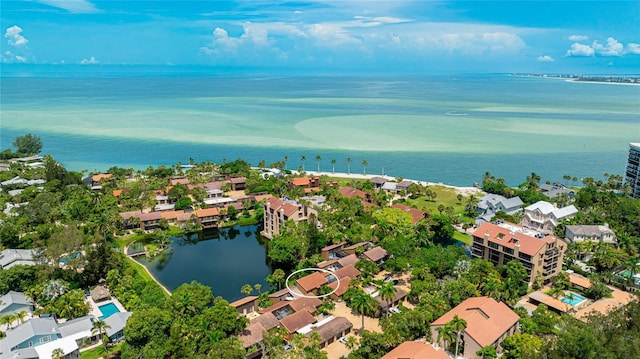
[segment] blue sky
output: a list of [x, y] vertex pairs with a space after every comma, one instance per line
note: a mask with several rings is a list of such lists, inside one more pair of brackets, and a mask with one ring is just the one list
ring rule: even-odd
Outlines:
[[193, 1], [3, 0], [1, 5], [2, 45], [2, 63], [112, 65], [201, 65], [214, 67], [319, 73], [346, 72], [392, 73], [396, 72], [427, 73], [535, 72], [556, 73], [640, 73], [640, 1], [352, 1], [346, 0], [328, 1]]

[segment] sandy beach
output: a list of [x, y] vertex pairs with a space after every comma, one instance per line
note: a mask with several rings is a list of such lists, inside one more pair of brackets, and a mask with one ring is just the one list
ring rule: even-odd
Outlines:
[[[339, 178], [366, 179], [370, 179], [374, 177], [381, 177], [391, 181], [395, 180], [396, 177], [390, 176], [388, 175], [376, 174], [346, 173], [341, 172], [307, 171], [303, 172], [310, 176], [325, 176]], [[403, 178], [404, 180], [408, 180], [426, 186], [441, 186], [454, 189], [458, 193], [466, 195], [482, 193], [481, 188], [471, 187], [464, 187], [449, 185], [448, 184], [432, 182]], [[302, 172], [294, 171], [293, 173], [300, 174]]]

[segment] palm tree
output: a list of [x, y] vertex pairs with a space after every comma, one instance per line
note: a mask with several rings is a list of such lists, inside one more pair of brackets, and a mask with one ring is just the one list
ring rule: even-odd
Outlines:
[[259, 296], [261, 293], [261, 289], [262, 285], [258, 283], [254, 285], [254, 289], [258, 292]]
[[368, 161], [366, 159], [362, 161], [363, 169], [363, 175], [367, 176], [366, 175], [366, 166], [368, 165]]
[[12, 325], [13, 322], [16, 316], [9, 314], [0, 318], [0, 324], [5, 324], [8, 330]]
[[317, 171], [319, 174], [320, 170], [320, 163], [322, 159], [320, 155], [317, 155], [315, 158], [315, 159], [318, 163]]
[[249, 295], [253, 292], [254, 289], [253, 288], [250, 284], [246, 284], [242, 286], [240, 292], [248, 296]]
[[63, 358], [65, 354], [62, 348], [57, 348], [53, 350], [51, 354], [52, 359], [61, 359]]
[[454, 315], [453, 319], [447, 323], [451, 325], [452, 330], [455, 331], [456, 335], [456, 341], [455, 354], [457, 357], [458, 353], [460, 336], [460, 332], [464, 330], [467, 326], [467, 322], [463, 319], [458, 316], [459, 315]]
[[448, 323], [443, 326], [437, 327], [436, 330], [438, 334], [437, 337], [437, 341], [438, 343], [442, 342], [444, 348], [447, 348], [451, 341], [455, 339], [455, 335], [454, 331], [449, 323]]
[[106, 329], [110, 329], [111, 327], [103, 321], [101, 320], [97, 320], [93, 322], [91, 331], [92, 335], [99, 334], [102, 339], [103, 337], [103, 343], [105, 348], [105, 352], [107, 349], [107, 340], [104, 339], [109, 337], [106, 336]]
[[350, 164], [352, 161], [352, 160], [349, 156], [346, 160], [348, 168], [348, 170], [347, 174], [350, 174]]
[[307, 158], [305, 157], [307, 156], [302, 155], [304, 156], [301, 156], [302, 168], [303, 173], [305, 170], [305, 162]]
[[394, 285], [394, 283], [390, 281], [381, 286], [379, 290], [379, 296], [382, 300], [387, 302], [388, 305], [387, 312], [391, 304], [396, 298], [397, 289]]
[[352, 298], [350, 302], [352, 309], [358, 313], [362, 315], [362, 326], [361, 330], [364, 330], [364, 318], [365, 314], [369, 314], [373, 312], [375, 307], [373, 302], [374, 300], [371, 296], [362, 291], [358, 291]]
[[287, 163], [289, 159], [289, 158], [286, 154], [284, 157], [284, 167], [286, 170]]
[[332, 173], [335, 173], [335, 167], [336, 159], [331, 159], [332, 169]]
[[22, 311], [15, 313], [15, 317], [21, 324], [24, 323], [24, 320], [27, 314], [25, 311]]

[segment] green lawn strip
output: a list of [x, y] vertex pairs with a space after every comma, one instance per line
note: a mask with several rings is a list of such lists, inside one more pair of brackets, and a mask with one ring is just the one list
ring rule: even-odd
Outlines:
[[80, 359], [95, 359], [102, 358], [107, 356], [107, 354], [113, 353], [119, 351], [123, 343], [121, 342], [109, 348], [109, 352], [108, 353], [105, 351], [104, 344], [90, 350], [80, 352]]
[[438, 206], [442, 204], [446, 207], [451, 207], [454, 209], [454, 213], [459, 214], [463, 214], [465, 205], [466, 197], [460, 202], [458, 202], [457, 193], [454, 188], [436, 185], [434, 185], [427, 187], [434, 192], [438, 194], [434, 201], [424, 196], [419, 197], [415, 199], [411, 198], [407, 200], [407, 205], [414, 206], [420, 210], [434, 214], [438, 214]]
[[259, 221], [255, 218], [251, 217], [248, 218], [244, 217], [240, 217], [242, 218], [238, 218], [236, 222], [238, 226], [251, 225], [259, 223], [257, 222]]
[[453, 237], [453, 239], [468, 245], [471, 245], [472, 241], [471, 236], [467, 234], [457, 231], [455, 231]]

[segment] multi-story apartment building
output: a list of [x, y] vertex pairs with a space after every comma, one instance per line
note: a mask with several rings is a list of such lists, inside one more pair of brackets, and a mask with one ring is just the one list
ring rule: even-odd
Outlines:
[[512, 260], [516, 260], [522, 263], [529, 275], [529, 286], [533, 283], [538, 274], [546, 282], [561, 271], [564, 253], [567, 249], [567, 244], [562, 240], [551, 235], [546, 235], [508, 222], [499, 221], [492, 223], [483, 223], [473, 232], [473, 240], [472, 257], [481, 258], [491, 261], [495, 265], [503, 265]]
[[268, 200], [264, 203], [264, 227], [261, 234], [267, 238], [272, 239], [274, 235], [280, 234], [280, 229], [286, 221], [291, 220], [296, 223], [307, 220], [309, 215], [313, 213], [317, 218], [317, 210], [291, 199], [285, 197], [281, 199], [273, 197]]
[[626, 170], [625, 183], [629, 184], [631, 188], [631, 197], [636, 198], [640, 198], [640, 143], [630, 143], [630, 148], [629, 152], [627, 165]]

